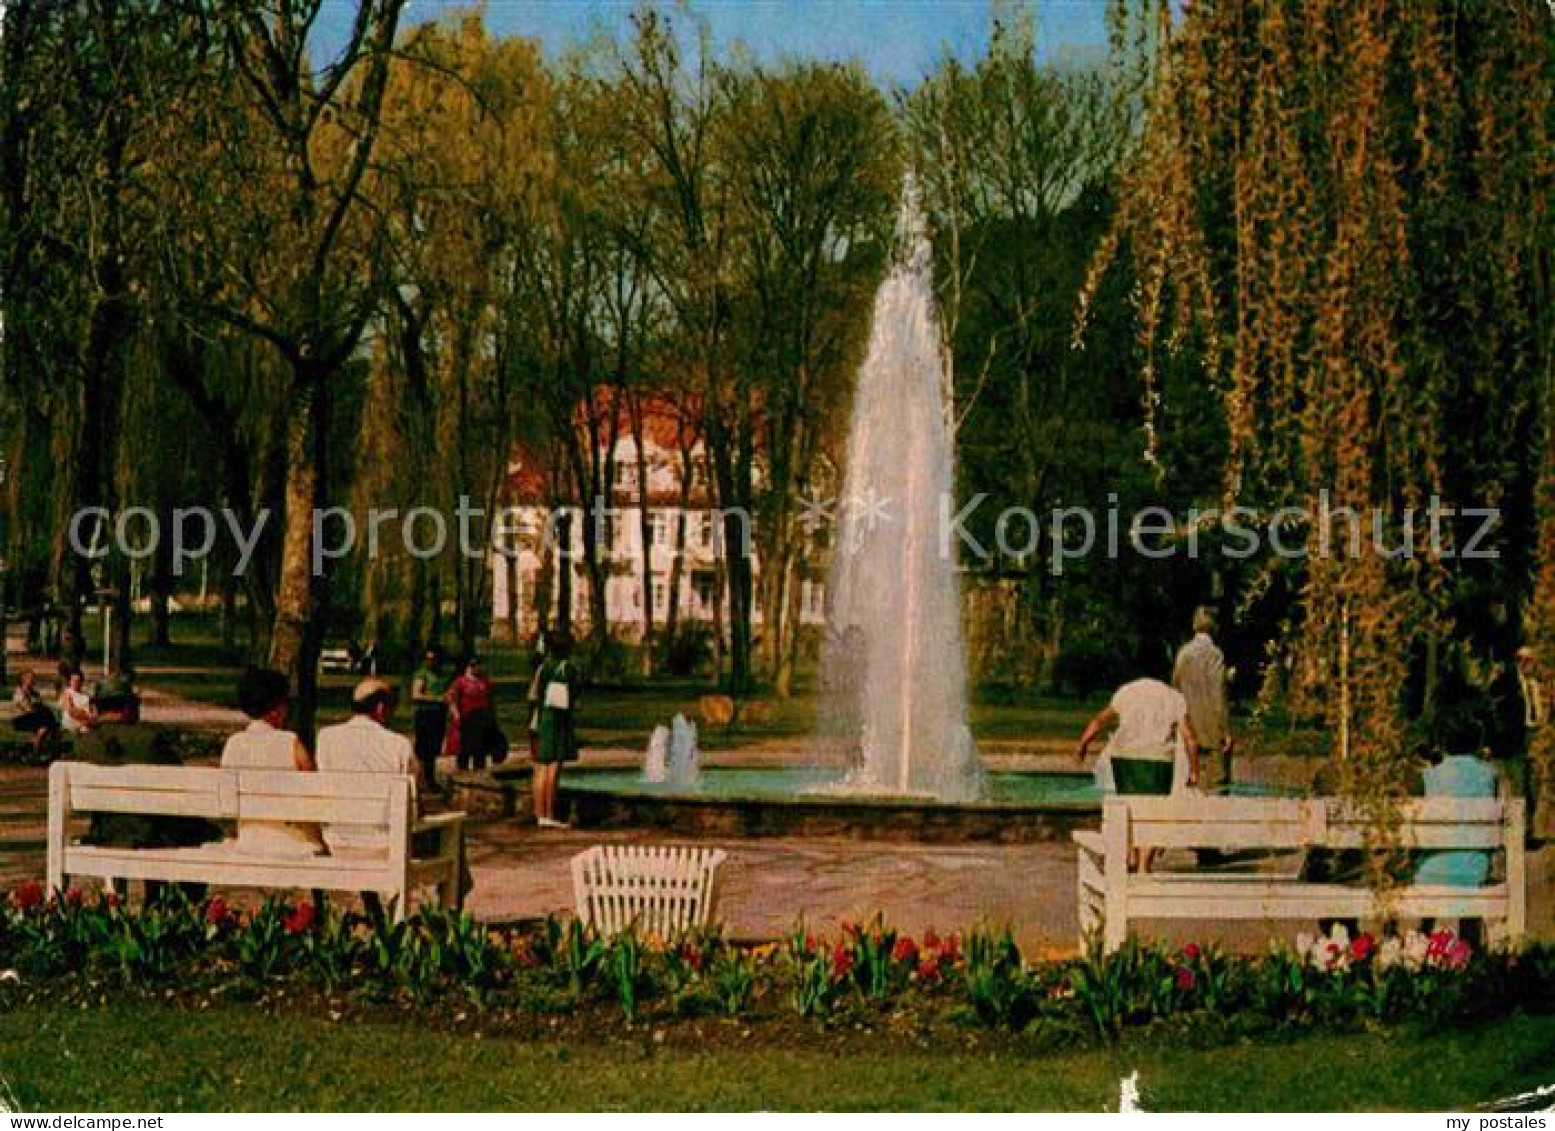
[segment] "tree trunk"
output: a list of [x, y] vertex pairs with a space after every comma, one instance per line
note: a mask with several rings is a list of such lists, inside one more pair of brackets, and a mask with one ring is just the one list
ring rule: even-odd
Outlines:
[[555, 566], [556, 558], [553, 537], [542, 537], [533, 593], [536, 629], [542, 636], [552, 625]]
[[778, 699], [788, 699], [792, 694], [796, 658], [801, 638], [803, 603], [803, 567], [795, 553], [786, 554], [788, 564], [786, 568], [789, 575], [784, 587], [787, 599], [783, 621], [784, 629], [774, 677], [774, 690]]
[[674, 638], [677, 632], [680, 606], [680, 591], [683, 583], [684, 563], [687, 550], [688, 515], [694, 499], [695, 469], [694, 440], [688, 439], [683, 415], [677, 426], [677, 437], [681, 463], [679, 489], [679, 509], [676, 526], [670, 585], [667, 604], [665, 636], [667, 640]]
[[720, 685], [724, 678], [728, 649], [724, 623], [724, 597], [726, 582], [726, 572], [722, 551], [718, 549], [715, 553], [714, 572], [714, 583], [712, 588], [714, 661], [713, 680], [715, 686]]
[[238, 580], [229, 573], [222, 579], [221, 588], [220, 637], [223, 652], [229, 656], [236, 652], [236, 633]]
[[653, 566], [653, 549], [649, 471], [645, 448], [644, 410], [639, 395], [628, 395], [636, 454], [639, 530], [641, 546], [641, 578], [643, 621], [640, 658], [640, 674], [650, 676], [654, 669], [654, 630], [655, 626], [652, 578]]
[[323, 377], [300, 365], [295, 375], [286, 440], [285, 507], [279, 583], [275, 603], [274, 626], [269, 644], [269, 665], [294, 679], [291, 726], [311, 745], [316, 706], [317, 664], [320, 641], [318, 618], [323, 578], [313, 576], [313, 515], [323, 500], [326, 417]]
[[[164, 535], [159, 541], [153, 559], [150, 587], [150, 608], [152, 620], [152, 645], [159, 648], [171, 647], [170, 623], [171, 605], [174, 581], [172, 573], [172, 539]], [[169, 509], [162, 515], [164, 532], [170, 528], [171, 514]]]
[[747, 539], [753, 532], [749, 530], [749, 491], [739, 488], [749, 483], [750, 459], [743, 436], [739, 455], [731, 450], [730, 438], [715, 410], [710, 415], [708, 431], [710, 453], [716, 474], [723, 523], [721, 556], [728, 585], [728, 649], [730, 694], [737, 697], [744, 694], [750, 686], [752, 572]]
[[553, 555], [555, 574], [556, 607], [554, 614], [554, 622], [559, 633], [570, 637], [572, 633], [573, 584], [574, 580], [572, 565], [572, 541], [571, 528], [574, 515], [569, 511], [564, 511], [556, 523], [557, 537], [557, 548]]
[[508, 575], [508, 623], [510, 639], [514, 646], [518, 646], [522, 639], [522, 623], [519, 602], [519, 588], [521, 581], [521, 572], [517, 545], [516, 542], [506, 560]]
[[672, 546], [672, 557], [668, 583], [664, 631], [663, 635], [667, 648], [677, 635], [680, 604], [680, 592], [684, 578], [684, 560], [686, 553], [687, 521], [687, 494], [682, 490], [680, 508], [677, 515]]

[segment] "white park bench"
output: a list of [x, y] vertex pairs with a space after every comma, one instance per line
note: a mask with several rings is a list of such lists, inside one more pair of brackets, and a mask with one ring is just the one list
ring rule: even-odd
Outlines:
[[[1367, 819], [1335, 799], [1294, 800], [1228, 797], [1127, 797], [1110, 797], [1104, 802], [1102, 830], [1073, 833], [1079, 848], [1077, 891], [1081, 943], [1098, 930], [1108, 953], [1123, 945], [1132, 923], [1144, 919], [1225, 920], [1411, 919], [1428, 917], [1481, 919], [1500, 936], [1516, 940], [1526, 926], [1523, 800], [1429, 798], [1401, 804], [1400, 846], [1410, 849], [1504, 851], [1504, 880], [1476, 888], [1402, 884], [1380, 898], [1369, 886], [1303, 881], [1298, 872], [1306, 849], [1361, 849], [1366, 845]], [[1291, 851], [1285, 871], [1128, 871], [1129, 849], [1138, 849], [1142, 859], [1152, 848]]]
[[706, 927], [711, 919], [718, 868], [728, 856], [722, 849], [656, 846], [595, 846], [572, 858], [576, 913], [583, 924], [608, 937], [631, 928], [666, 939], [686, 929]]
[[[416, 818], [414, 781], [410, 776], [132, 765], [111, 767], [62, 760], [50, 767], [46, 878], [50, 890], [62, 890], [70, 877], [94, 877], [111, 886], [122, 880], [193, 882], [248, 888], [376, 892], [393, 902], [396, 921], [404, 919], [411, 893], [428, 885], [436, 888], [442, 908], [460, 906], [464, 813], [445, 813]], [[77, 843], [71, 836], [72, 817], [83, 812], [196, 817], [219, 822], [246, 820], [355, 825], [384, 832], [389, 848], [383, 855], [262, 856], [239, 847], [233, 839], [192, 847], [125, 848]], [[413, 840], [436, 841], [434, 852], [413, 856]]]

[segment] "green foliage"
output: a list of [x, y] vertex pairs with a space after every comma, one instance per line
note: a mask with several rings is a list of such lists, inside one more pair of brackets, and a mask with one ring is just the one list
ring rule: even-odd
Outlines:
[[269, 981], [282, 970], [287, 956], [287, 934], [283, 922], [287, 913], [284, 903], [269, 897], [251, 916], [245, 929], [240, 932], [237, 939], [237, 959], [242, 969], [252, 978], [260, 982]]
[[645, 989], [644, 948], [635, 931], [630, 928], [619, 933], [609, 942], [603, 961], [609, 983], [613, 989], [623, 1016], [630, 1020], [636, 1017], [640, 993]]
[[963, 989], [967, 1003], [978, 1020], [986, 1026], [1021, 1028], [1035, 1012], [1032, 988], [1023, 968], [1020, 954], [1008, 929], [995, 932], [979, 926], [968, 936], [965, 946], [965, 962], [961, 972]]
[[749, 1005], [758, 985], [759, 969], [757, 961], [748, 951], [726, 946], [717, 951], [710, 965], [708, 980], [719, 1008], [727, 1016], [733, 1017], [741, 1014]]
[[548, 915], [535, 950], [540, 964], [565, 985], [575, 998], [582, 996], [596, 981], [609, 948], [609, 943], [576, 919], [561, 920]]
[[851, 952], [848, 966], [852, 981], [865, 998], [878, 1002], [884, 1000], [905, 984], [907, 972], [894, 956], [897, 932], [885, 924], [882, 916], [877, 914], [866, 926], [844, 925], [845, 944]]
[[666, 674], [680, 678], [688, 678], [699, 673], [712, 655], [713, 636], [709, 626], [699, 621], [687, 621], [678, 625], [673, 633], [664, 642], [662, 654], [662, 665]]
[[1073, 969], [1072, 982], [1077, 1003], [1098, 1033], [1108, 1037], [1115, 1036], [1127, 1026], [1139, 1025], [1172, 1015], [1178, 1000], [1173, 970], [1165, 955], [1130, 938], [1116, 953], [1105, 956], [1098, 941], [1093, 940], [1084, 957]]
[[845, 968], [852, 956], [841, 944], [831, 952], [809, 932], [801, 919], [786, 938], [784, 952], [789, 983], [789, 1000], [794, 1011], [802, 1018], [825, 1018], [834, 1007], [838, 980], [847, 972]]

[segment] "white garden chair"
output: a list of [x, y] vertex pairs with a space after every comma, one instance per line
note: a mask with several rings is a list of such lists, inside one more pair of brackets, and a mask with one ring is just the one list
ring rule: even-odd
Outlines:
[[572, 859], [576, 913], [583, 924], [607, 938], [630, 928], [666, 939], [686, 929], [706, 927], [711, 919], [718, 870], [728, 854], [721, 849], [663, 846], [640, 846], [594, 846]]

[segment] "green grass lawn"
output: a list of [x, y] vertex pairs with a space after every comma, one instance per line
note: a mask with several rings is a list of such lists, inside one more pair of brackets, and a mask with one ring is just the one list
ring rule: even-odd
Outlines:
[[525, 1042], [432, 1032], [401, 1024], [332, 1023], [303, 1017], [278, 1018], [235, 1006], [197, 1013], [126, 1000], [101, 1009], [25, 1006], [0, 1016], [0, 1070], [23, 1110], [400, 1109], [1034, 1109], [1103, 1110], [1117, 1105], [1118, 1077], [1138, 1068], [1146, 1106], [1160, 1110], [1438, 1110], [1468, 1107], [1551, 1081], [1555, 1066], [1555, 1017], [1515, 1018], [1481, 1029], [1419, 1037], [1397, 1034], [1310, 1037], [1287, 1043], [1244, 1044], [1205, 1050], [1177, 1049], [1160, 1040], [1146, 1047], [1038, 1057], [1014, 1052], [913, 1052], [741, 1049], [738, 1027], [696, 1052], [657, 1048], [646, 1032], [641, 1043]]

